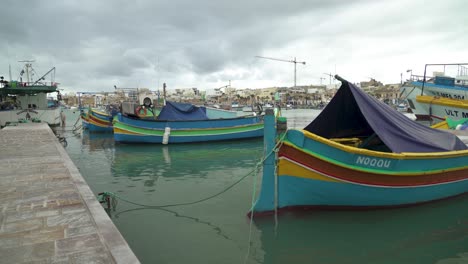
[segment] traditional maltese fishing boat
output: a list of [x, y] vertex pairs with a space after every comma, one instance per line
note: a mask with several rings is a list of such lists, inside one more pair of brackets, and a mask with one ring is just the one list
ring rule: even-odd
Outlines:
[[210, 119], [207, 114], [205, 107], [198, 107], [190, 104], [171, 102], [167, 101], [156, 119], [143, 119], [134, 117], [129, 115], [119, 114], [115, 117], [113, 122], [114, 136], [115, 141], [119, 142], [142, 143], [160, 143], [164, 144], [173, 143], [184, 143], [228, 140], [259, 137], [263, 136], [263, 116], [248, 116], [232, 118], [218, 118]]
[[112, 132], [113, 130], [112, 124], [113, 114], [103, 112], [96, 109], [89, 108], [87, 111], [83, 111], [81, 114], [82, 124], [83, 124], [83, 128], [88, 130], [91, 132]]
[[[321, 114], [302, 130], [287, 130], [277, 136], [274, 117], [270, 111], [265, 117], [265, 144], [267, 153], [271, 154], [264, 161], [262, 182], [260, 196], [250, 212], [256, 214], [287, 208], [308, 207], [366, 207], [370, 208], [402, 206], [427, 202], [462, 194], [468, 191], [468, 153], [467, 146], [453, 134], [424, 126], [407, 118], [387, 105], [368, 95], [351, 83], [336, 76], [343, 83], [337, 93]], [[281, 127], [281, 122], [277, 122], [276, 126]], [[277, 151], [277, 158], [273, 154]]]

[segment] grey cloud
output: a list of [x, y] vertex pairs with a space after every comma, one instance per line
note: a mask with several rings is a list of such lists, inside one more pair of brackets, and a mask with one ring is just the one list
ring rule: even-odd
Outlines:
[[[11, 61], [29, 56], [38, 58], [37, 65], [55, 63], [62, 83], [73, 87], [82, 86], [89, 89], [118, 81], [130, 84], [140, 82], [154, 83], [155, 78], [168, 78], [172, 84], [185, 83], [181, 76], [195, 76], [193, 81], [212, 82], [221, 82], [227, 79], [241, 79], [270, 78], [274, 80], [286, 73], [289, 82], [290, 67], [274, 66], [254, 59], [255, 55], [288, 57], [299, 56], [312, 63], [302, 70], [301, 78], [317, 79], [311, 71], [323, 72], [318, 68], [334, 64], [339, 60], [359, 60], [396, 53], [409, 55], [415, 51], [404, 46], [405, 42], [420, 46], [423, 40], [445, 41], [454, 48], [460, 46], [447, 38], [466, 35], [467, 18], [463, 13], [464, 1], [455, 0], [438, 3], [434, 1], [368, 1], [314, 0], [280, 1], [262, 0], [214, 1], [210, 0], [148, 1], [93, 1], [54, 1], [42, 0], [30, 2], [7, 0], [3, 7], [0, 23], [0, 60]], [[366, 47], [366, 39], [379, 45], [386, 44], [385, 48]], [[234, 73], [225, 73], [226, 69], [243, 69]], [[405, 36], [407, 41], [399, 39], [384, 39]], [[25, 13], [21, 20], [17, 20], [20, 11]], [[441, 10], [434, 17], [434, 6]], [[431, 37], [428, 31], [438, 35]], [[5, 65], [0, 65], [0, 69], [5, 69]]]

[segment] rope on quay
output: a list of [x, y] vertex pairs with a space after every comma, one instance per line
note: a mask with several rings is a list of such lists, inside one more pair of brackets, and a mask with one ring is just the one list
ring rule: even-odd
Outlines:
[[[257, 179], [258, 171], [262, 166], [264, 161], [271, 155], [277, 152], [277, 150], [283, 143], [286, 133], [284, 133], [270, 152], [262, 158], [250, 172], [243, 176], [233, 183], [224, 189], [215, 194], [209, 196], [195, 201], [179, 203], [158, 205], [151, 205], [143, 204], [129, 200], [116, 194], [112, 192], [102, 192], [98, 194], [98, 200], [102, 203], [107, 203], [107, 209], [115, 208], [117, 204], [117, 199], [137, 206], [149, 208], [163, 208], [181, 206], [191, 205], [207, 201], [221, 195], [231, 189], [242, 181], [250, 175], [254, 174], [255, 183], [254, 188], [256, 188], [256, 183]], [[254, 202], [252, 202], [252, 210], [254, 207]], [[255, 189], [253, 194], [255, 196]]]

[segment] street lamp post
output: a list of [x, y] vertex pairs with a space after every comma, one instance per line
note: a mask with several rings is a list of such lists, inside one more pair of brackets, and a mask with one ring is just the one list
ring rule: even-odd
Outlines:
[[405, 72], [410, 73], [410, 80], [412, 76], [412, 69], [409, 69]]

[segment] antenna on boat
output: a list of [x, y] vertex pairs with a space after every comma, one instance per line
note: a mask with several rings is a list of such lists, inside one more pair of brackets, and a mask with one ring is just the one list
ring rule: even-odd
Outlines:
[[[35, 60], [22, 60], [17, 62], [23, 62], [25, 63], [26, 73], [25, 71], [26, 75], [27, 83], [31, 82], [30, 81], [30, 73], [32, 73], [32, 62], [35, 62]], [[20, 73], [24, 73], [24, 69], [23, 71]]]
[[37, 84], [39, 81], [44, 80], [45, 80], [45, 78], [48, 74], [52, 72], [51, 77], [51, 82], [52, 84], [55, 80], [54, 81], [55, 76], [55, 72], [56, 68], [54, 67], [51, 69], [38, 79], [33, 83], [33, 85]]

